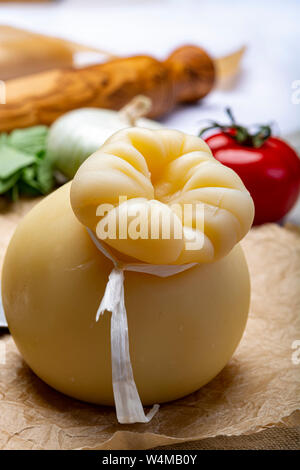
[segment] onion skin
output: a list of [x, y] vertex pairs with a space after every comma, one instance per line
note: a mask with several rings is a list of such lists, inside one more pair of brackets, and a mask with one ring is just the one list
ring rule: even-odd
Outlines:
[[169, 112], [179, 103], [185, 101], [193, 102], [202, 98], [208, 94], [214, 85], [215, 77], [215, 70], [212, 59], [201, 48], [194, 46], [183, 46], [172, 53], [166, 61], [161, 62], [150, 56], [139, 56], [116, 59], [99, 65], [78, 69], [54, 70], [6, 82], [7, 103], [0, 108], [0, 131], [9, 131], [17, 127], [21, 128], [41, 124], [49, 125], [65, 112], [82, 107], [97, 107], [118, 110], [125, 106], [135, 95], [142, 94], [151, 98], [153, 105], [148, 117], [159, 117]]
[[[130, 127], [130, 125], [120, 113], [112, 110], [92, 108], [82, 108], [67, 113], [62, 116], [51, 126], [47, 141], [47, 156], [51, 161], [54, 167], [68, 179], [72, 179], [81, 164], [93, 153], [100, 148], [111, 135], [123, 128]], [[159, 123], [148, 119], [138, 118], [136, 124], [142, 127], [157, 129], [162, 127]]]

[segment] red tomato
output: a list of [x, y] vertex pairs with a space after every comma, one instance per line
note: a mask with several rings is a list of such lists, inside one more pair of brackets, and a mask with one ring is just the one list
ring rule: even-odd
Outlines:
[[269, 137], [260, 148], [256, 148], [238, 143], [234, 137], [235, 131], [231, 129], [229, 132], [217, 132], [205, 139], [212, 151], [215, 158], [225, 165], [231, 168], [239, 175], [252, 196], [255, 206], [255, 215], [254, 224], [259, 224], [278, 221], [286, 215], [296, 202], [300, 191], [300, 161], [296, 153], [289, 145], [279, 138], [273, 137]]

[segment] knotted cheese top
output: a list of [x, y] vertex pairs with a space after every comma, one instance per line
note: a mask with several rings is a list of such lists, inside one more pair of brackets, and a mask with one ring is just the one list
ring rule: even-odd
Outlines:
[[[115, 219], [116, 229], [113, 237], [105, 238], [105, 243], [118, 252], [142, 262], [153, 264], [176, 264], [212, 262], [226, 255], [245, 235], [249, 230], [253, 221], [254, 209], [252, 198], [237, 174], [214, 159], [208, 146], [202, 139], [174, 130], [161, 129], [155, 130], [134, 127], [121, 130], [110, 137], [101, 148], [89, 157], [81, 166], [76, 174], [71, 186], [71, 204], [74, 212], [80, 222], [98, 234], [97, 225], [100, 220], [103, 227]], [[147, 237], [140, 226], [144, 223], [135, 217], [141, 213], [146, 214], [147, 223]], [[144, 234], [137, 238], [136, 233], [140, 230]], [[194, 240], [201, 240], [201, 244], [190, 243]], [[164, 225], [168, 222], [167, 237]], [[103, 204], [108, 205], [105, 211]]]

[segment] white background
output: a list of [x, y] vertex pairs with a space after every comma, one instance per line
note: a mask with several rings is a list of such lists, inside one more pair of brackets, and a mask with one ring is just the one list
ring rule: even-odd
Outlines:
[[164, 123], [187, 132], [196, 133], [199, 127], [199, 121], [204, 118], [224, 119], [223, 108], [228, 105], [232, 107], [237, 118], [244, 123], [259, 122], [274, 122], [283, 135], [300, 129], [300, 105], [292, 104], [292, 82], [300, 77], [300, 0], [263, 0], [257, 1], [211, 0], [63, 0], [47, 4], [28, 4], [0, 3], [0, 22], [28, 28], [33, 30], [71, 39], [95, 46], [120, 54], [150, 53], [162, 58], [175, 47], [187, 43], [193, 43], [203, 46], [215, 57], [232, 51], [245, 43], [248, 48], [239, 79], [231, 89], [223, 90], [217, 89], [200, 104], [186, 108], [181, 108], [164, 119]]

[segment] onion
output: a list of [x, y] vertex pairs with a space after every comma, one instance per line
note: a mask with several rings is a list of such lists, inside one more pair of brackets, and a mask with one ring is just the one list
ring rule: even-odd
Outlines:
[[83, 108], [69, 112], [65, 114], [54, 122], [50, 129], [47, 142], [47, 156], [52, 162], [55, 168], [67, 178], [72, 179], [77, 170], [84, 160], [98, 149], [112, 134], [121, 129], [135, 125], [154, 129], [163, 127], [159, 123], [141, 117], [149, 112], [151, 105], [151, 100], [143, 96], [137, 96], [119, 112], [105, 109], [87, 108]]

